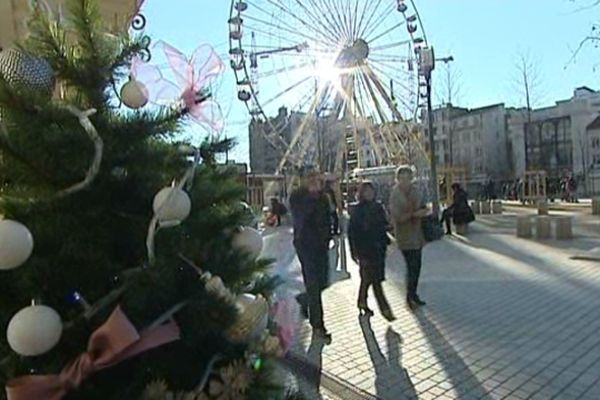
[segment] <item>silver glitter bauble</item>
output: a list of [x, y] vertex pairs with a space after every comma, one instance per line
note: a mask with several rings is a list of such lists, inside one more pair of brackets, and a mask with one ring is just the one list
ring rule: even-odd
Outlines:
[[12, 90], [22, 93], [33, 94], [50, 98], [54, 90], [55, 84], [55, 75], [51, 66], [46, 60], [17, 49], [12, 48], [0, 51], [0, 75], [5, 80]]

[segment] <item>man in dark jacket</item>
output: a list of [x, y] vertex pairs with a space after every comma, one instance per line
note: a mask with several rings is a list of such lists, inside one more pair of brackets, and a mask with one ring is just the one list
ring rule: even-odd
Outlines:
[[332, 337], [325, 328], [323, 319], [322, 292], [327, 287], [329, 266], [328, 253], [329, 243], [332, 237], [332, 231], [329, 200], [323, 191], [321, 178], [316, 172], [310, 172], [304, 177], [301, 186], [292, 192], [289, 201], [293, 219], [294, 235], [294, 245], [302, 267], [302, 271], [306, 292], [298, 296], [298, 300], [302, 307], [304, 313], [308, 315], [315, 336], [330, 341]]

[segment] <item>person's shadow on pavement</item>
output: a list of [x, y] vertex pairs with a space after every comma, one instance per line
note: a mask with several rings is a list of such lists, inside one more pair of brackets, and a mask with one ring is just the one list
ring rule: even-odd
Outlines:
[[370, 323], [370, 318], [367, 316], [361, 316], [359, 320], [361, 328], [376, 374], [375, 381], [376, 395], [383, 400], [414, 399], [418, 398], [407, 372], [401, 365], [401, 350], [400, 346], [402, 341], [401, 337], [393, 328], [389, 327], [386, 333], [386, 341], [388, 352], [387, 360], [380, 348]]
[[302, 389], [304, 395], [310, 395], [309, 399], [322, 400], [322, 397], [320, 393], [320, 389], [322, 368], [322, 355], [325, 344], [324, 341], [313, 336], [310, 344], [306, 352], [306, 359], [311, 367], [305, 374], [305, 381]]

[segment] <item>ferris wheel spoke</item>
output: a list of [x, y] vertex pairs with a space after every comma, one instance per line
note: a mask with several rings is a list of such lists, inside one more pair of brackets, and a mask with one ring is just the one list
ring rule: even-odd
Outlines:
[[317, 23], [331, 34], [335, 38], [339, 38], [342, 32], [336, 31], [335, 27], [328, 19], [329, 26], [321, 21], [318, 16], [312, 11], [308, 9], [305, 4], [302, 4], [301, 0], [295, 0], [298, 5], [305, 11], [306, 15], [310, 18], [313, 23]]
[[[367, 32], [373, 28], [373, 24], [376, 28], [380, 23], [383, 17], [384, 18], [386, 13], [391, 14], [393, 13], [387, 8], [387, 4], [390, 0], [383, 0], [378, 0], [377, 6], [370, 12], [371, 14], [359, 36], [364, 37]], [[383, 8], [383, 12], [378, 12], [383, 2], [384, 3]]]
[[381, 121], [381, 123], [386, 123], [387, 119], [383, 110], [381, 107], [375, 91], [369, 79], [367, 74], [363, 73], [363, 78], [367, 87], [369, 95], [370, 95], [370, 99], [374, 106]]
[[[277, 172], [280, 172], [285, 165], [292, 152], [302, 137], [308, 121], [308, 118], [305, 118], [298, 129], [294, 134], [291, 141], [282, 158], [278, 167]], [[318, 106], [323, 90], [319, 88], [308, 111], [306, 115], [312, 115]]]
[[[386, 137], [382, 133], [382, 127], [380, 124], [377, 131], [377, 135], [369, 129], [372, 137], [373, 143], [376, 143], [375, 139], [376, 135], [380, 140], [381, 143], [383, 143], [385, 152], [387, 153], [387, 157], [389, 158], [391, 154], [390, 145]], [[362, 85], [364, 89], [365, 93], [369, 91], [368, 86], [367, 80], [362, 71], [360, 75]], [[364, 98], [371, 98], [365, 94]], [[372, 116], [373, 120], [377, 120], [375, 116]], [[368, 127], [371, 124], [367, 124]]]
[[363, 34], [364, 37], [368, 37], [375, 33], [379, 28], [383, 28], [386, 26], [385, 23], [390, 16], [397, 15], [396, 9], [393, 7], [386, 6], [384, 6], [382, 11], [374, 21], [374, 22], [370, 28], [368, 26], [365, 30]]
[[[350, 15], [348, 12], [348, 7], [350, 4], [350, 0], [336, 0], [335, 4], [336, 8], [340, 10], [343, 18], [343, 22], [344, 30], [346, 37], [349, 42], [353, 42], [352, 38], [351, 27]], [[344, 8], [344, 1], [346, 5], [346, 8]]]
[[310, 99], [313, 97], [313, 90], [308, 90], [304, 95], [299, 98], [299, 101], [290, 108], [292, 110], [296, 110], [301, 111], [303, 106], [309, 103], [310, 103]]
[[309, 67], [314, 63], [311, 62], [304, 62], [291, 66], [287, 66], [279, 68], [274, 69], [257, 74], [257, 78], [260, 79], [272, 77], [280, 74], [286, 72], [290, 72], [300, 70]]
[[273, 102], [279, 99], [283, 96], [289, 93], [293, 90], [299, 87], [303, 84], [310, 80], [312, 80], [312, 76], [308, 76], [295, 83], [281, 91], [271, 98], [269, 100], [262, 102], [262, 106], [265, 107], [267, 106]]
[[[386, 50], [398, 47], [409, 46], [412, 42], [412, 40], [405, 40], [403, 41], [395, 42], [384, 45], [377, 46], [373, 47], [371, 47], [371, 51], [374, 52], [382, 50]], [[410, 57], [405, 57], [404, 59], [406, 62], [409, 58]]]
[[[298, 28], [292, 25], [286, 20], [272, 12], [269, 12], [263, 8], [253, 3], [247, 3], [268, 16], [275, 19], [281, 24], [277, 25], [271, 22], [263, 20], [253, 16], [245, 15], [245, 18], [257, 21], [258, 22], [272, 26], [276, 28], [285, 30], [286, 32], [295, 34], [317, 41], [327, 41], [329, 36], [316, 28], [317, 27], [312, 26], [296, 16], [295, 13], [291, 13], [291, 15], [303, 25], [309, 29], [305, 32], [299, 32]], [[290, 11], [271, 0], [265, 0], [277, 7], [285, 13], [290, 14]], [[307, 35], [312, 32], [315, 36]], [[320, 37], [320, 39], [316, 38]]]
[[[357, 94], [358, 92], [359, 98], [364, 99], [364, 96], [361, 96], [361, 91], [362, 85], [360, 81], [360, 76], [355, 76], [355, 80], [357, 81], [356, 88], [354, 92], [354, 98], [353, 100], [357, 109], [358, 114], [362, 119], [366, 133], [367, 140], [369, 140], [373, 149], [374, 149], [375, 156], [380, 163], [385, 162], [383, 157], [380, 151], [380, 144], [376, 142], [375, 138], [375, 134], [371, 128], [370, 124], [366, 123], [366, 118], [362, 108], [358, 101]], [[355, 128], [357, 128], [356, 118], [355, 116], [354, 121]]]
[[[317, 36], [312, 36], [307, 33], [275, 23], [251, 16], [244, 17], [257, 23], [272, 27], [290, 34], [296, 35], [301, 40], [307, 40], [327, 46], [332, 46], [331, 42], [327, 39], [323, 39]], [[280, 36], [275, 35], [271, 33], [270, 36], [274, 38], [280, 39]], [[298, 43], [294, 43], [297, 45]]]
[[[365, 30], [369, 28], [377, 10], [378, 10], [380, 6], [383, 2], [383, 0], [377, 0], [377, 2], [374, 8], [373, 9], [369, 9], [367, 14], [368, 16], [365, 20], [365, 24], [360, 28], [358, 37], [362, 37]], [[373, 1], [372, 4], [374, 3]]]
[[368, 12], [367, 10], [371, 5], [375, 4], [375, 1], [371, 0], [373, 1], [364, 1], [364, 7], [363, 5], [362, 10], [359, 14], [360, 18], [359, 16], [358, 21], [356, 29], [355, 38], [359, 38], [360, 33], [362, 30], [363, 23]]
[[375, 37], [371, 39], [366, 39], [370, 42], [368, 43], [373, 43], [397, 29], [405, 25], [405, 21], [401, 21], [392, 27], [379, 34]]
[[371, 64], [371, 68], [390, 80], [394, 81], [394, 83], [398, 85], [407, 92], [411, 94], [415, 94], [415, 89], [408, 86], [402, 82], [401, 81], [397, 76], [395, 76], [381, 68], [377, 65], [377, 63], [372, 62]]
[[401, 114], [400, 114], [390, 96], [386, 91], [384, 86], [370, 67], [369, 65], [365, 65], [366, 73], [373, 83], [390, 110], [394, 116], [396, 118], [400, 121], [404, 120]]
[[358, 34], [357, 30], [359, 17], [358, 10], [359, 12], [359, 6], [360, 0], [355, 0], [354, 13], [353, 11], [352, 18], [352, 39], [353, 41], [358, 39], [357, 34]]
[[302, 24], [308, 29], [313, 31], [315, 33], [321, 35], [321, 38], [328, 39], [328, 33], [311, 24], [299, 16], [294, 12], [287, 7], [282, 4], [281, 2], [272, 0], [265, 0], [269, 3], [278, 8], [291, 17]]
[[[307, 39], [312, 41], [316, 44], [321, 46], [325, 49], [326, 48], [330, 48], [332, 45], [323, 41], [319, 41], [320, 39], [308, 36], [299, 32], [292, 32], [299, 37], [298, 38], [297, 41], [288, 38], [284, 38], [271, 32], [266, 31], [259, 28], [253, 25], [247, 25], [246, 28], [259, 36], [271, 39], [280, 40], [282, 44], [288, 44], [291, 46], [295, 46], [299, 45], [299, 41], [306, 41]], [[325, 51], [315, 48], [311, 48], [310, 51]], [[307, 52], [304, 49], [303, 52]]]
[[339, 13], [334, 13], [334, 8], [332, 9], [329, 3], [326, 2], [326, 0], [308, 0], [315, 8], [323, 13], [323, 17], [327, 20], [330, 25], [337, 33], [335, 38], [338, 46], [346, 39], [344, 36], [344, 31], [339, 18]]

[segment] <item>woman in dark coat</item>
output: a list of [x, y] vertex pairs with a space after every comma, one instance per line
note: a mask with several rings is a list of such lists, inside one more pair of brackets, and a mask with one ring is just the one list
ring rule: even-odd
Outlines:
[[466, 191], [461, 188], [460, 184], [454, 183], [451, 187], [453, 191], [453, 202], [449, 207], [445, 209], [442, 215], [442, 220], [446, 225], [446, 234], [450, 235], [452, 234], [451, 225], [451, 217], [455, 225], [463, 225], [474, 221], [474, 214], [468, 203], [468, 195]]
[[370, 316], [374, 314], [368, 307], [367, 298], [369, 287], [373, 286], [375, 296], [382, 315], [390, 321], [395, 319], [383, 291], [382, 284], [385, 278], [385, 266], [386, 250], [390, 242], [387, 233], [388, 222], [383, 206], [375, 200], [376, 195], [374, 187], [371, 183], [365, 182], [360, 185], [357, 196], [358, 202], [352, 212], [349, 227], [349, 238], [352, 257], [359, 265], [361, 281], [358, 298], [358, 307], [360, 312]]

